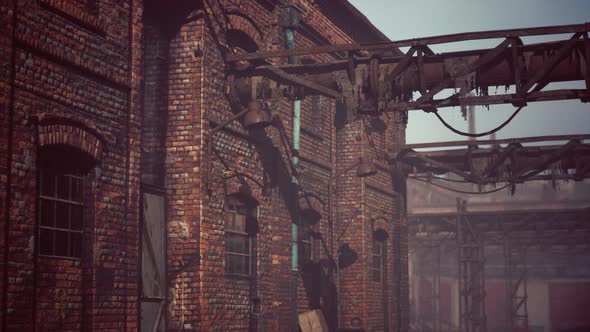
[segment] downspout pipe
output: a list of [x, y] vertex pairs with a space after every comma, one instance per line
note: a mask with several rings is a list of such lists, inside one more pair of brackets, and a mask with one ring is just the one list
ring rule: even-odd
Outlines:
[[[292, 298], [291, 319], [292, 331], [295, 332], [299, 331], [298, 316], [298, 250], [298, 226], [300, 223], [300, 217], [298, 197], [299, 197], [299, 176], [298, 172], [300, 163], [299, 157], [300, 141], [301, 109], [301, 101], [299, 97], [295, 97], [292, 106], [293, 140], [292, 145], [292, 167], [291, 188], [292, 190], [290, 199], [293, 216], [291, 231], [292, 239], [291, 249], [292, 253]], [[284, 31], [285, 49], [295, 49], [295, 31], [299, 24], [300, 10], [293, 6], [283, 6], [281, 9], [281, 14], [279, 22]], [[288, 58], [288, 64], [297, 64], [297, 57], [293, 55]]]

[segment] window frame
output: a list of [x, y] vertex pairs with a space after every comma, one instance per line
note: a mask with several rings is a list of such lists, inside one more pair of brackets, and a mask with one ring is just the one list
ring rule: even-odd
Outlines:
[[[372, 275], [371, 277], [372, 281], [377, 282], [381, 282], [383, 279], [384, 262], [385, 240], [374, 239], [372, 249], [372, 262], [371, 271]], [[376, 248], [378, 248], [378, 253], [376, 253]], [[376, 269], [376, 264], [378, 261], [378, 266]]]
[[[300, 229], [298, 248], [298, 262], [300, 266], [303, 265], [313, 263], [317, 261], [317, 258], [315, 252], [317, 244], [316, 243], [316, 236], [314, 231], [309, 224], [304, 222], [300, 225]], [[309, 256], [303, 255], [306, 251], [304, 246], [308, 246], [309, 250], [308, 249]]]
[[[84, 236], [85, 220], [85, 204], [84, 200], [85, 182], [84, 176], [79, 172], [66, 171], [62, 172], [52, 172], [52, 170], [44, 167], [40, 167], [38, 185], [39, 185], [38, 198], [39, 207], [37, 233], [37, 255], [43, 257], [77, 260], [78, 261], [82, 259], [85, 246]], [[57, 226], [58, 207], [59, 203], [66, 205], [68, 210], [68, 228]], [[63, 255], [57, 254], [56, 239], [58, 232], [65, 232], [67, 235], [67, 255]], [[53, 205], [53, 226], [46, 226], [43, 220], [44, 216], [43, 206], [45, 201]], [[59, 197], [58, 179], [68, 177], [68, 198]], [[51, 253], [42, 252], [43, 231], [49, 231], [52, 237], [51, 242]], [[72, 228], [72, 207], [81, 207], [79, 225], [78, 229]], [[53, 196], [47, 195], [44, 191], [44, 181], [46, 176], [52, 176]], [[73, 183], [72, 179], [79, 180], [79, 200], [73, 200], [72, 195]], [[71, 239], [73, 234], [78, 235], [80, 241], [77, 256], [71, 254], [76, 250], [72, 249], [75, 240]]]
[[[251, 277], [253, 271], [254, 243], [255, 234], [252, 230], [252, 223], [256, 222], [257, 205], [249, 204], [242, 199], [233, 196], [229, 196], [226, 201], [223, 214], [224, 214], [224, 228], [225, 232], [224, 237], [225, 242], [224, 251], [224, 255], [225, 273], [230, 276]], [[228, 238], [231, 236], [235, 236], [242, 237], [247, 243], [247, 253], [238, 252], [229, 250], [229, 243]], [[230, 272], [230, 259], [227, 259], [232, 256], [235, 257], [247, 257], [247, 273], [236, 272], [235, 268]], [[244, 218], [242, 230], [234, 229], [230, 228], [228, 224], [228, 215], [231, 215], [234, 226], [236, 216], [240, 215]], [[244, 210], [242, 212], [238, 210]]]

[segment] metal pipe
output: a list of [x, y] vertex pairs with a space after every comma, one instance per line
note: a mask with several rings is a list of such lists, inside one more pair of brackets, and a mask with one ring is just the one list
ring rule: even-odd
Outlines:
[[[292, 244], [291, 248], [292, 254], [292, 307], [291, 317], [292, 331], [295, 332], [299, 331], [298, 316], [298, 225], [300, 221], [300, 216], [298, 203], [299, 183], [298, 174], [299, 162], [300, 137], [301, 105], [301, 101], [297, 99], [293, 101], [292, 108], [293, 138], [292, 153], [292, 168], [291, 187], [292, 191], [291, 196], [291, 206], [293, 214], [293, 220], [291, 230]], [[285, 47], [289, 50], [295, 48], [295, 28], [293, 24], [284, 28]], [[288, 64], [297, 64], [297, 57], [293, 55], [288, 58]], [[290, 8], [282, 8], [287, 16]]]

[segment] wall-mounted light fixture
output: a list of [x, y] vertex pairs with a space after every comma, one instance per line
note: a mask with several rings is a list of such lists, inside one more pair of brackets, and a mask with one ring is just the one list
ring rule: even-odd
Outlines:
[[271, 119], [270, 112], [264, 109], [260, 101], [251, 101], [248, 106], [248, 110], [243, 119], [243, 124], [245, 128], [250, 129], [263, 128], [268, 126], [272, 124]]

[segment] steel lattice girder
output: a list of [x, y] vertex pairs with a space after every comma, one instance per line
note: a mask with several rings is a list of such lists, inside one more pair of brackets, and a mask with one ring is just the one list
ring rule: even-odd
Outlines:
[[[348, 113], [359, 112], [405, 111], [415, 109], [433, 111], [441, 107], [472, 104], [512, 103], [516, 106], [523, 106], [530, 101], [539, 101], [573, 99], [590, 100], [589, 89], [541, 91], [548, 84], [554, 82], [584, 80], [589, 81], [590, 46], [586, 34], [590, 29], [590, 24], [484, 32], [434, 37], [372, 45], [333, 45], [286, 52], [266, 52], [228, 56], [227, 60], [232, 62], [242, 61], [230, 76], [230, 91], [244, 102], [252, 98], [267, 98], [286, 95], [297, 97], [307, 94], [321, 94], [342, 99]], [[244, 65], [243, 61], [285, 56], [293, 54], [314, 54], [349, 50], [350, 58], [328, 62], [293, 65]], [[507, 38], [495, 48], [435, 54], [427, 46], [431, 44], [484, 38]], [[574, 33], [570, 39], [539, 44], [523, 45], [518, 36], [552, 34], [556, 33]], [[516, 85], [516, 94], [488, 95], [487, 88], [491, 86], [505, 86]], [[402, 46], [410, 46], [410, 50], [403, 56], [388, 56], [387, 50]], [[438, 100], [433, 99], [438, 92], [450, 88], [461, 90], [450, 97]], [[384, 51], [370, 56], [355, 56], [353, 51]], [[468, 92], [476, 88], [481, 96], [469, 96]], [[412, 102], [413, 92], [421, 92], [421, 96]]]
[[[557, 136], [481, 141], [444, 142], [429, 144], [408, 145], [394, 158], [390, 159], [390, 163], [400, 163], [404, 166], [406, 173], [424, 181], [431, 181], [430, 175], [437, 174], [454, 173], [467, 181], [479, 184], [485, 184], [501, 182], [520, 182], [531, 179], [573, 179], [579, 181], [590, 176], [590, 144], [580, 143], [586, 139], [590, 139], [590, 135], [565, 135]], [[559, 145], [533, 146], [522, 146], [521, 142], [540, 142], [549, 140], [569, 140], [567, 144]], [[465, 149], [419, 152], [414, 151], [413, 148], [427, 148], [452, 147], [460, 145], [470, 145]], [[549, 169], [554, 169], [557, 164], [561, 174], [543, 175], [538, 175]], [[478, 148], [479, 145], [489, 145], [493, 147], [483, 148]], [[500, 144], [509, 144], [501, 148]]]

